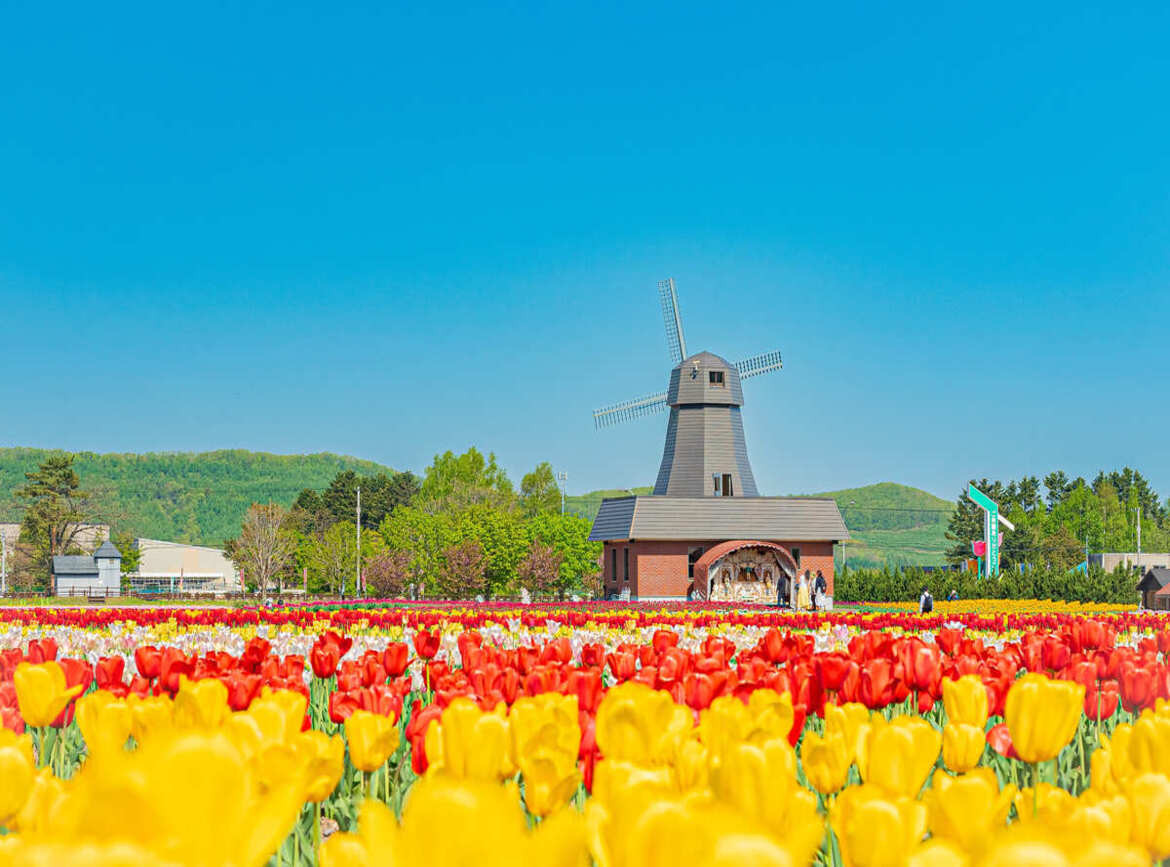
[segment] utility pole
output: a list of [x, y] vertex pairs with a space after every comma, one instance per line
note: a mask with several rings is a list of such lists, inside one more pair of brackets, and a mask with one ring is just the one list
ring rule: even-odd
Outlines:
[[1137, 516], [1137, 563], [1139, 572], [1143, 569], [1142, 562], [1141, 531], [1141, 507], [1140, 505], [1136, 508]]
[[560, 483], [561, 489], [561, 514], [564, 515], [565, 509], [565, 491], [567, 479], [567, 473], [563, 471], [557, 474], [557, 478]]
[[356, 566], [355, 585], [355, 599], [360, 591], [361, 573], [361, 491], [359, 486], [356, 493], [356, 555], [355, 562]]

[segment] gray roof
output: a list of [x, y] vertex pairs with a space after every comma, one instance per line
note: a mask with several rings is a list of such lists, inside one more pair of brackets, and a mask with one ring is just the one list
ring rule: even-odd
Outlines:
[[1162, 567], [1154, 567], [1147, 570], [1139, 583], [1139, 590], [1147, 590], [1151, 589], [1162, 588], [1170, 584], [1170, 569]]
[[88, 555], [58, 555], [53, 557], [53, 570], [54, 575], [79, 574], [97, 574], [97, 566], [94, 558]]
[[681, 497], [652, 495], [609, 499], [603, 500], [589, 537], [593, 541], [632, 539], [659, 540], [716, 540], [749, 539], [780, 541], [841, 541], [851, 538], [835, 501], [829, 498], [785, 497]]
[[109, 558], [120, 559], [122, 556], [120, 552], [108, 538], [103, 543], [93, 555], [94, 559]]

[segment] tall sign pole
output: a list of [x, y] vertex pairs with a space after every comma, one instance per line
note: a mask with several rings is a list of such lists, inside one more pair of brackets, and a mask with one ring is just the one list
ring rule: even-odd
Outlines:
[[984, 538], [986, 545], [983, 573], [984, 577], [996, 577], [999, 573], [999, 553], [1000, 549], [999, 540], [1000, 535], [999, 528], [1000, 519], [998, 504], [977, 488], [973, 484], [969, 484], [967, 495], [970, 500], [984, 511]]

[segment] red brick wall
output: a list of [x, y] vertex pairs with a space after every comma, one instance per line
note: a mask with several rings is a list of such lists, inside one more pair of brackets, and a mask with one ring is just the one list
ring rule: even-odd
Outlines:
[[[688, 551], [697, 544], [707, 550], [723, 540], [693, 541], [639, 541], [632, 542], [607, 542], [604, 546], [603, 582], [606, 595], [621, 592], [624, 587], [629, 586], [631, 597], [685, 597], [692, 581], [688, 576]], [[800, 549], [800, 569], [810, 569], [813, 576], [819, 568], [826, 578], [830, 596], [833, 592], [834, 573], [833, 544], [826, 542], [779, 541], [790, 552], [794, 547]], [[624, 580], [624, 551], [629, 547], [630, 567], [629, 585]], [[616, 574], [612, 573], [612, 550], [617, 550]]]
[[821, 542], [781, 541], [779, 543], [790, 551], [794, 548], [800, 548], [800, 571], [809, 570], [811, 575], [815, 577], [817, 570], [821, 570], [826, 580], [828, 587], [828, 595], [832, 597], [834, 586], [834, 567], [833, 546], [831, 542]]

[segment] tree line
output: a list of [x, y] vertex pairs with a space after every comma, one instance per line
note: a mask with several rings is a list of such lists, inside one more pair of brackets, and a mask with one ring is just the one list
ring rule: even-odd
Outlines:
[[[1071, 479], [1062, 470], [1049, 473], [1041, 480], [1035, 475], [1012, 481], [970, 480], [974, 485], [999, 504], [1000, 513], [1015, 525], [1015, 530], [1005, 531], [1001, 538], [1001, 567], [1010, 569], [1020, 565], [1045, 566], [1065, 570], [1085, 560], [1087, 552], [1136, 552], [1139, 522], [1143, 551], [1170, 551], [1170, 510], [1145, 478], [1129, 466], [1117, 471], [1101, 472], [1090, 482], [1082, 477]], [[953, 543], [947, 552], [948, 562], [957, 563], [972, 557], [971, 540], [983, 539], [983, 512], [968, 499], [964, 488], [948, 524], [946, 538]]]
[[1137, 580], [1132, 570], [1121, 568], [1108, 572], [1094, 566], [1087, 570], [1075, 570], [1046, 566], [1040, 566], [1023, 570], [1007, 570], [996, 578], [981, 578], [975, 573], [956, 570], [924, 570], [919, 568], [845, 569], [836, 575], [834, 582], [834, 600], [844, 602], [908, 602], [917, 600], [925, 587], [937, 601], [946, 599], [953, 589], [961, 599], [1044, 599], [1115, 604], [1128, 607], [1139, 603]]
[[[303, 489], [288, 510], [276, 503], [254, 504], [245, 516], [239, 536], [225, 546], [249, 587], [264, 592], [302, 586], [309, 592], [348, 595], [486, 598], [525, 591], [534, 596], [557, 596], [596, 591], [601, 544], [588, 542], [590, 523], [577, 515], [561, 513], [561, 494], [550, 464], [542, 462], [523, 477], [518, 491], [494, 457], [473, 447], [459, 456], [450, 451], [435, 456], [421, 479], [409, 472], [360, 475], [351, 470], [339, 472], [323, 490]], [[358, 490], [361, 501], [359, 540]]]

